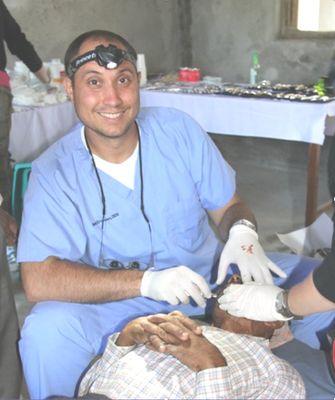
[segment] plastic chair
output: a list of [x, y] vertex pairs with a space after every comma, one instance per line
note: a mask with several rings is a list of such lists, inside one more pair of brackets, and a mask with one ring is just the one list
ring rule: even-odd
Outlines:
[[13, 177], [11, 199], [11, 211], [13, 216], [18, 224], [21, 222], [21, 219], [23, 207], [23, 200], [25, 192], [27, 188], [29, 177], [31, 170], [31, 163], [15, 163], [13, 170]]

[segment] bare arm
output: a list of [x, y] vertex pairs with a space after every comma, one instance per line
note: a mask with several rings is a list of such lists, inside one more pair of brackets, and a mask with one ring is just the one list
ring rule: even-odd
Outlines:
[[22, 263], [21, 267], [23, 284], [26, 294], [28, 300], [33, 302], [51, 300], [79, 302], [104, 302], [140, 296], [140, 286], [143, 272], [136, 270], [117, 271], [103, 270], [82, 264], [60, 259], [56, 257], [49, 257], [42, 262], [30, 262]]
[[43, 65], [40, 69], [35, 72], [35, 76], [42, 82], [45, 83], [49, 83], [50, 81], [50, 76], [47, 70]]
[[210, 217], [217, 227], [221, 238], [224, 241], [228, 240], [229, 230], [234, 223], [235, 222], [241, 219], [246, 219], [253, 223], [256, 227], [257, 225], [254, 215], [250, 209], [242, 199], [236, 194], [225, 207], [215, 210], [209, 211], [208, 213]]
[[300, 283], [290, 289], [288, 296], [288, 302], [289, 308], [293, 314], [305, 316], [318, 312], [322, 312], [331, 310], [335, 310], [335, 304], [321, 295], [316, 288], [313, 281], [313, 275], [311, 272], [306, 279]]

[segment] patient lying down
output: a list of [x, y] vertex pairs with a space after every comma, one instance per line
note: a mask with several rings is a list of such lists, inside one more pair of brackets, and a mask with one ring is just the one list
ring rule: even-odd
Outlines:
[[[167, 315], [161, 314], [138, 318], [127, 324], [121, 333], [110, 336], [105, 352], [90, 368], [84, 376], [79, 387], [78, 396], [90, 394], [100, 394], [112, 399], [211, 399], [233, 398], [254, 399], [301, 399], [305, 397], [304, 385], [297, 371], [285, 361], [276, 357], [269, 348], [269, 341], [275, 329], [281, 326], [282, 322], [259, 322], [231, 316], [219, 308], [215, 299], [212, 314], [212, 326], [200, 326], [194, 321], [178, 312], [174, 312]], [[239, 277], [234, 275], [229, 283], [240, 282]]]

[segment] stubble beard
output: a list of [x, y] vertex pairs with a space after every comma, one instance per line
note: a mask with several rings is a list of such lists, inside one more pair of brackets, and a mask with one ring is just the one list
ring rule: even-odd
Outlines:
[[95, 127], [91, 127], [88, 123], [83, 125], [90, 130], [90, 134], [88, 135], [91, 139], [90, 141], [94, 143], [95, 139], [97, 142], [95, 143], [101, 142], [101, 145], [109, 147], [109, 146], [114, 147], [120, 145], [123, 140], [124, 144], [128, 135], [129, 139], [133, 128], [136, 134], [138, 134], [137, 125], [134, 119], [133, 121], [129, 122], [125, 128], [120, 132], [107, 132], [104, 130]]

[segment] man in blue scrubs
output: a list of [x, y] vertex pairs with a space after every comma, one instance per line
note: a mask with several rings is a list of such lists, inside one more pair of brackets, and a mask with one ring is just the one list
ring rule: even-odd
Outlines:
[[[25, 322], [20, 343], [20, 352], [31, 398], [43, 398], [53, 395], [73, 395], [78, 378], [92, 358], [103, 350], [108, 336], [138, 316], [177, 309], [189, 315], [201, 314], [216, 278], [223, 281], [230, 263], [237, 263], [244, 281], [273, 282], [270, 270], [282, 277], [286, 276], [281, 269], [268, 259], [258, 241], [254, 216], [235, 192], [235, 174], [208, 136], [190, 116], [174, 109], [152, 108], [139, 110], [139, 75], [136, 69], [136, 52], [125, 39], [110, 32], [92, 31], [81, 35], [71, 43], [65, 56], [66, 72], [65, 87], [81, 122], [63, 138], [52, 146], [33, 163], [29, 186], [26, 195], [17, 256], [22, 265], [22, 278], [27, 298], [37, 303]], [[210, 226], [209, 219], [214, 223], [222, 240], [226, 242], [224, 248]], [[299, 261], [290, 260], [291, 269]], [[284, 264], [278, 256], [278, 263]]]

